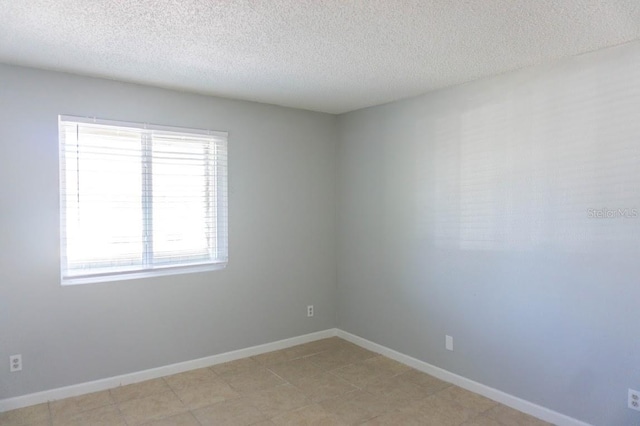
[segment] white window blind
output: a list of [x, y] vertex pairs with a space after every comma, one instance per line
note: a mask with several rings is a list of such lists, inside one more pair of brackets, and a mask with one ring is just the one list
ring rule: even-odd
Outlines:
[[60, 164], [61, 252], [62, 284], [73, 284], [220, 268], [225, 266], [228, 258], [227, 174], [227, 133], [184, 129], [63, 116], [59, 117]]

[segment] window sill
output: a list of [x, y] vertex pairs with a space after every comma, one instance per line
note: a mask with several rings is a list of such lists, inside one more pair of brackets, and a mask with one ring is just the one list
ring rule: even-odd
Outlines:
[[219, 263], [181, 266], [167, 267], [160, 267], [152, 269], [114, 273], [61, 277], [61, 284], [63, 286], [89, 284], [96, 283], [138, 279], [162, 276], [186, 274], [219, 270], [226, 268], [228, 262], [221, 262]]

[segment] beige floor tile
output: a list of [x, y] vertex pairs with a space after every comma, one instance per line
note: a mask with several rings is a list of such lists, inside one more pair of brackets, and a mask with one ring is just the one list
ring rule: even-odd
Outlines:
[[438, 395], [452, 399], [464, 407], [472, 410], [478, 413], [481, 413], [495, 407], [498, 403], [492, 400], [472, 392], [466, 390], [457, 386], [451, 386], [439, 392]]
[[461, 426], [503, 426], [503, 425], [494, 420], [484, 416], [485, 415], [480, 415], [478, 416], [473, 418], [462, 424]]
[[361, 361], [379, 356], [380, 355], [376, 353], [348, 342], [345, 346], [341, 346], [338, 350], [342, 352], [348, 353], [354, 361]]
[[184, 413], [162, 419], [149, 422], [144, 424], [144, 426], [200, 426], [200, 424], [191, 412]]
[[[7, 423], [6, 425], [8, 426], [51, 426], [52, 424], [50, 420], [42, 420], [44, 421], [39, 421], [32, 423]], [[4, 426], [5, 424], [1, 422], [0, 421], [0, 425]]]
[[113, 398], [117, 403], [164, 393], [171, 390], [163, 378], [158, 378], [115, 388], [111, 389], [110, 392]]
[[223, 401], [236, 398], [240, 396], [236, 391], [229, 386], [226, 382], [219, 378], [206, 382], [196, 382], [192, 384], [186, 384], [180, 389], [174, 391], [181, 401], [190, 409], [198, 408], [217, 403]]
[[383, 372], [387, 372], [394, 376], [400, 374], [410, 371], [411, 367], [391, 359], [384, 356], [379, 355], [362, 361], [363, 364], [373, 367], [377, 371]]
[[126, 426], [126, 422], [116, 406], [114, 405], [109, 405], [107, 406], [99, 407], [70, 416], [65, 416], [61, 417], [57, 416], [53, 416], [53, 426], [85, 426], [89, 425], [94, 426]]
[[366, 426], [396, 426], [400, 425], [405, 426], [423, 426], [424, 421], [419, 414], [401, 412], [396, 410], [392, 410], [360, 424]]
[[364, 390], [368, 392], [382, 397], [396, 408], [414, 401], [418, 401], [423, 400], [433, 394], [430, 390], [415, 383], [395, 377], [391, 377], [387, 379], [380, 380], [366, 386]]
[[298, 379], [292, 383], [307, 396], [312, 401], [317, 402], [337, 397], [359, 389], [340, 378], [329, 373], [322, 373], [321, 375], [311, 376]]
[[355, 344], [342, 339], [338, 339], [335, 343], [335, 347], [343, 351], [348, 351], [355, 352], [361, 355], [366, 355], [365, 358], [369, 358], [381, 355], [376, 353]]
[[441, 380], [435, 377], [425, 373], [419, 371], [414, 369], [410, 369], [410, 370], [397, 376], [400, 380], [406, 380], [420, 385], [432, 393], [435, 393], [445, 389], [450, 386], [453, 386], [449, 383]]
[[360, 360], [353, 360], [348, 353], [341, 351], [338, 349], [330, 349], [332, 350], [323, 351], [305, 358], [312, 361], [312, 362], [325, 371], [332, 370], [358, 361]]
[[247, 394], [246, 397], [250, 404], [255, 407], [268, 418], [271, 418], [278, 415], [310, 404], [310, 400], [296, 388], [288, 383], [283, 385], [278, 386]]
[[175, 415], [188, 410], [184, 405], [172, 391], [141, 398], [120, 403], [118, 407], [129, 425], [137, 425]]
[[21, 423], [23, 422], [18, 423], [10, 422], [4, 423], [0, 419], [0, 425], [3, 426], [51, 426], [52, 422], [48, 419], [49, 420], [44, 420], [38, 421], [31, 423]]
[[342, 367], [346, 365], [358, 362], [375, 356], [374, 353], [361, 348], [357, 349], [339, 347], [341, 348], [332, 349], [304, 358], [312, 361], [321, 368], [327, 370], [331, 370]]
[[531, 416], [506, 406], [500, 404], [482, 414], [485, 415], [484, 416], [494, 420], [503, 425], [507, 426], [511, 425], [526, 426], [539, 426], [550, 425], [550, 424]]
[[57, 419], [68, 418], [82, 412], [109, 405], [114, 403], [109, 391], [105, 390], [76, 397], [68, 398], [56, 401], [50, 403], [50, 408], [52, 417]]
[[262, 365], [268, 366], [288, 361], [303, 357], [297, 351], [294, 347], [266, 353], [250, 357], [258, 363]]
[[44, 403], [23, 408], [0, 413], [0, 426], [22, 426], [20, 425], [48, 422], [50, 418], [49, 405]]
[[391, 373], [387, 371], [381, 371], [374, 366], [367, 364], [364, 362], [357, 362], [332, 370], [331, 373], [360, 388], [364, 388], [366, 386], [383, 378], [392, 377]]
[[210, 367], [213, 371], [219, 375], [227, 374], [231, 374], [256, 368], [261, 365], [253, 359], [249, 357], [236, 360], [225, 363], [215, 365]]
[[279, 415], [271, 419], [273, 423], [279, 426], [346, 426], [347, 424], [342, 421], [336, 416], [329, 413], [317, 404], [311, 404]]
[[438, 395], [432, 395], [427, 398], [420, 401], [415, 401], [399, 408], [399, 411], [411, 414], [417, 414], [424, 425], [443, 426], [458, 426], [468, 420], [476, 416], [477, 413], [462, 406], [451, 399]]
[[342, 339], [336, 337], [332, 337], [311, 342], [293, 347], [297, 352], [306, 356], [315, 354], [324, 351], [337, 348], [342, 344], [346, 342]]
[[237, 426], [252, 425], [268, 419], [256, 408], [248, 402], [246, 398], [239, 398], [233, 400], [225, 401], [192, 411], [194, 415], [202, 425], [237, 425]]
[[263, 367], [257, 367], [230, 373], [222, 374], [220, 377], [225, 381], [233, 388], [237, 391], [243, 393], [264, 389], [280, 385], [285, 383], [285, 381], [274, 373]]
[[284, 379], [288, 381], [294, 382], [303, 378], [322, 374], [325, 370], [322, 369], [310, 360], [306, 358], [301, 358], [269, 366], [268, 369]]
[[[418, 423], [422, 426], [461, 426], [462, 424], [458, 416], [452, 415], [447, 414], [449, 413], [431, 412], [433, 413], [425, 414], [420, 416], [416, 419]], [[516, 424], [511, 426], [517, 426]]]
[[349, 424], [356, 424], [373, 418], [380, 415], [390, 409], [390, 405], [382, 397], [362, 391], [356, 391], [343, 396], [321, 402], [320, 405], [327, 411], [337, 416], [343, 421]]
[[211, 368], [202, 368], [164, 377], [165, 382], [174, 390], [180, 390], [193, 385], [212, 382], [216, 380], [218, 376]]

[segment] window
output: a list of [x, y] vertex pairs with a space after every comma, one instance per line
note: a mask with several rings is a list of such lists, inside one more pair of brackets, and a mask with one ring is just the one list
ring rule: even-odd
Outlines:
[[75, 284], [222, 268], [228, 260], [227, 211], [227, 137], [226, 133], [61, 116], [59, 120], [60, 164], [61, 259], [62, 284]]

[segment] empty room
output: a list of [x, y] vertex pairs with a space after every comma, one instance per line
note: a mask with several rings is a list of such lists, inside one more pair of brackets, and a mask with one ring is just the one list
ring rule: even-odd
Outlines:
[[413, 425], [440, 426], [640, 426], [640, 3], [636, 0], [317, 0], [103, 0], [0, 0], [0, 426]]

